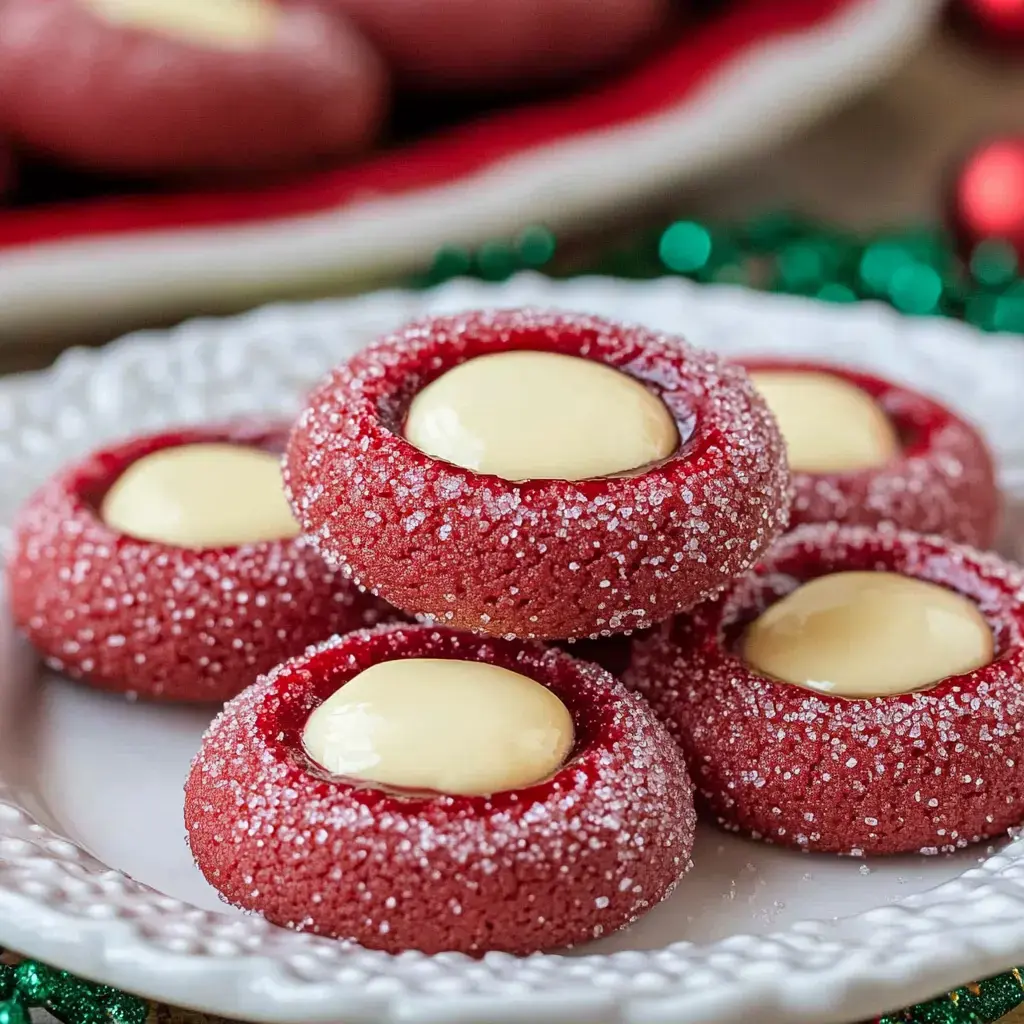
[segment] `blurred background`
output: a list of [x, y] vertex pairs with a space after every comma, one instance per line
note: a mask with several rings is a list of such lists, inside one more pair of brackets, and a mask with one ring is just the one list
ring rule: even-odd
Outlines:
[[172, 324], [193, 315], [236, 311], [283, 298], [350, 294], [385, 284], [427, 285], [465, 272], [497, 281], [523, 268], [559, 275], [595, 271], [638, 277], [669, 273], [811, 295], [830, 302], [879, 297], [910, 314], [960, 316], [990, 330], [1024, 330], [1024, 298], [1016, 266], [1024, 245], [1024, 0], [472, 0], [5, 0], [0, 6], [0, 184], [0, 371], [43, 367], [70, 343], [100, 344], [132, 328]]

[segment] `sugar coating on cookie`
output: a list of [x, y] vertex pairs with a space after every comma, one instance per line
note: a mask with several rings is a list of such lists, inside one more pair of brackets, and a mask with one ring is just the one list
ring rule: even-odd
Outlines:
[[[767, 407], [741, 370], [674, 337], [589, 316], [532, 310], [500, 310], [436, 318], [404, 327], [336, 368], [312, 393], [291, 435], [286, 456], [286, 486], [293, 509], [311, 543], [358, 584], [422, 620], [510, 638], [577, 639], [638, 631], [694, 605], [751, 565], [788, 524], [789, 479], [781, 437]], [[581, 480], [543, 479], [512, 481], [472, 471], [422, 452], [404, 436], [410, 404], [444, 374], [503, 353], [547, 352], [603, 364], [613, 376], [627, 373], [669, 410], [680, 441], [668, 457], [641, 470]]]
[[[258, 912], [274, 923], [387, 951], [460, 952], [478, 957], [495, 950], [521, 955], [557, 950], [603, 936], [629, 924], [666, 897], [689, 867], [696, 820], [684, 757], [646, 704], [599, 668], [535, 644], [480, 637], [443, 628], [416, 626], [357, 632], [322, 643], [278, 668], [228, 704], [206, 734], [185, 786], [185, 817], [190, 847], [203, 874], [232, 905]], [[312, 712], [359, 674], [382, 662], [414, 658], [472, 661], [527, 676], [554, 694], [572, 716], [576, 740], [566, 763], [549, 778], [526, 787], [485, 796], [399, 792], [366, 781], [338, 779], [325, 772], [303, 751], [302, 734]]]
[[[939, 535], [986, 550], [995, 543], [1003, 505], [992, 455], [979, 431], [950, 408], [912, 388], [859, 370], [818, 363], [751, 357], [739, 361], [757, 381], [769, 380], [765, 390], [772, 405], [772, 376], [781, 373], [786, 396], [816, 394], [814, 416], [794, 405], [784, 410], [784, 395], [773, 395], [783, 433], [797, 454], [792, 467], [792, 501], [789, 526], [830, 522], [867, 526], [889, 523], [919, 533]], [[832, 459], [855, 452], [866, 465], [815, 469], [827, 464], [822, 447]], [[851, 409], [861, 425], [855, 434], [847, 421], [831, 418]], [[808, 387], [793, 383], [800, 375], [811, 378]], [[822, 398], [821, 378], [828, 382], [828, 397]], [[836, 392], [834, 382], [845, 382], [847, 388]], [[892, 450], [892, 430], [899, 444]]]
[[113, 529], [141, 539], [194, 548], [250, 544], [296, 537], [300, 532], [283, 492], [279, 455], [255, 447], [222, 443], [200, 443], [161, 449], [131, 464], [106, 493], [100, 509], [101, 518]]
[[976, 604], [948, 588], [893, 572], [836, 572], [809, 581], [766, 609], [745, 631], [740, 649], [745, 659], [754, 669], [781, 681], [846, 698], [868, 698], [911, 692], [932, 687], [945, 678], [977, 670], [992, 661], [994, 644], [992, 631]]
[[679, 444], [679, 434], [673, 417], [658, 396], [627, 374], [597, 361], [555, 353], [523, 350], [478, 357], [453, 368], [421, 390], [412, 401], [405, 426], [405, 437], [423, 452], [467, 469], [509, 480], [549, 479], [580, 480], [636, 471], [669, 457]]
[[480, 662], [445, 659], [413, 658], [381, 662], [358, 674], [313, 711], [303, 730], [303, 747], [313, 760], [332, 775], [410, 790], [425, 790], [458, 795], [486, 795], [527, 787], [548, 778], [561, 767], [573, 744], [574, 726], [566, 706], [549, 690], [523, 674]]
[[388, 108], [387, 70], [375, 49], [347, 19], [318, 0], [4, 0], [0, 7], [0, 92], [6, 97], [4, 131], [19, 146], [74, 167], [106, 175], [171, 178], [278, 173], [317, 165], [318, 161], [362, 152], [377, 137]]
[[264, 458], [263, 479], [280, 500], [281, 483], [273, 474], [287, 430], [282, 424], [247, 423], [224, 426], [196, 427], [124, 441], [81, 458], [46, 482], [24, 505], [16, 519], [7, 571], [13, 619], [53, 669], [96, 687], [138, 697], [167, 701], [224, 702], [285, 658], [331, 634], [403, 618], [399, 612], [353, 586], [292, 529], [261, 542], [223, 545], [198, 547], [141, 538], [109, 524], [100, 512], [105, 496], [138, 465], [157, 453], [188, 446], [227, 445], [234, 451], [258, 451]]
[[[886, 526], [870, 528], [830, 524], [802, 527], [781, 539], [754, 571], [737, 580], [720, 598], [660, 627], [636, 645], [625, 680], [650, 701], [684, 749], [704, 808], [722, 827], [773, 843], [809, 850], [855, 855], [950, 852], [985, 838], [997, 836], [1024, 820], [1024, 784], [1020, 771], [1020, 737], [1024, 729], [1024, 572], [996, 555]], [[992, 631], [995, 652], [987, 664], [946, 678], [923, 690], [855, 700], [784, 683], [757, 670], [743, 658], [739, 642], [745, 626], [808, 580], [848, 571], [894, 573], [943, 587], [973, 603]]]

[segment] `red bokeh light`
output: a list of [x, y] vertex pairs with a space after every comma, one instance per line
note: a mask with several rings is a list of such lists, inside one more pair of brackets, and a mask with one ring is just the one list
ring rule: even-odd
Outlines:
[[1012, 242], [1024, 252], [1024, 138], [1000, 139], [988, 144], [975, 152], [962, 167], [955, 186], [954, 213], [955, 228], [967, 245], [972, 245], [985, 238], [998, 237]]

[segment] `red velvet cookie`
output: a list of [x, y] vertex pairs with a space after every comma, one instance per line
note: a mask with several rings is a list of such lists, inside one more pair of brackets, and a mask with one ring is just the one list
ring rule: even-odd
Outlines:
[[493, 5], [474, 0], [435, 0], [428, 4], [418, 0], [325, 0], [357, 22], [407, 83], [418, 89], [489, 89], [536, 88], [538, 83], [594, 71], [630, 55], [665, 28], [671, 6], [668, 0], [503, 0]]
[[988, 549], [996, 538], [1002, 502], [989, 449], [976, 429], [940, 403], [908, 388], [862, 372], [817, 363], [764, 359], [744, 359], [741, 364], [751, 372], [778, 371], [825, 375], [854, 386], [868, 395], [893, 425], [898, 451], [883, 465], [845, 472], [804, 472], [797, 458], [791, 458], [792, 491], [791, 526], [830, 521], [869, 526], [888, 521], [902, 529], [943, 535], [957, 542]]
[[[185, 816], [192, 851], [203, 874], [231, 904], [259, 912], [272, 922], [385, 950], [459, 951], [479, 956], [491, 949], [521, 954], [577, 944], [622, 928], [668, 895], [689, 865], [695, 824], [691, 785], [680, 753], [647, 705], [599, 669], [538, 645], [481, 638], [444, 629], [418, 626], [382, 628], [334, 639], [281, 666], [230, 703], [210, 728], [186, 784]], [[543, 782], [487, 797], [400, 792], [330, 777], [308, 758], [302, 741], [309, 714], [340, 688], [370, 667], [409, 657], [482, 662], [526, 675], [558, 697], [573, 717], [576, 742], [563, 766]]]
[[[328, 562], [341, 567], [360, 585], [422, 619], [497, 635], [560, 639], [610, 635], [648, 627], [714, 593], [755, 561], [786, 525], [788, 478], [780, 437], [772, 418], [742, 371], [675, 338], [583, 315], [530, 311], [500, 311], [439, 318], [407, 327], [354, 357], [319, 386], [291, 434], [286, 459], [286, 479], [296, 517]], [[471, 470], [426, 454], [404, 438], [410, 406], [426, 386], [477, 361], [527, 353], [570, 357], [614, 371], [662, 403], [678, 434], [677, 444], [664, 459], [631, 472], [571, 481], [557, 478], [514, 480]]]
[[[950, 851], [1002, 832], [1024, 820], [1024, 785], [1019, 774], [1024, 714], [1024, 573], [996, 556], [884, 526], [877, 529], [831, 525], [803, 527], [782, 539], [756, 570], [735, 583], [720, 600], [702, 605], [690, 616], [665, 625], [637, 647], [626, 682], [647, 697], [684, 748], [703, 805], [723, 827], [773, 843], [856, 855]], [[990, 664], [943, 679], [927, 690], [867, 699], [848, 699], [782, 682], [759, 673], [738, 653], [739, 640], [750, 623], [803, 582], [850, 571], [894, 573], [937, 584], [968, 599], [991, 628], [995, 651]]]
[[106, 525], [98, 511], [106, 493], [128, 468], [148, 455], [178, 446], [220, 441], [280, 452], [286, 436], [285, 427], [256, 425], [186, 429], [135, 439], [95, 453], [52, 478], [29, 500], [18, 518], [8, 572], [13, 618], [52, 667], [99, 688], [149, 698], [190, 702], [221, 701], [233, 696], [278, 662], [326, 636], [399, 617], [397, 611], [358, 591], [328, 567], [302, 538], [232, 546], [193, 548], [137, 539]]
[[306, 165], [317, 159], [359, 151], [375, 137], [385, 114], [385, 71], [371, 46], [342, 19], [305, 2], [284, 6], [276, 0], [189, 0], [156, 0], [148, 5], [100, 0], [5, 0], [0, 6], [0, 119], [15, 140], [38, 151], [93, 170], [130, 174], [251, 173]]

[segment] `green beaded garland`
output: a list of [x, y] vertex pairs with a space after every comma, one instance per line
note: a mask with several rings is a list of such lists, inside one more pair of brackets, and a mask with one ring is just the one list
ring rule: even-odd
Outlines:
[[995, 297], [992, 318], [992, 325], [994, 330], [1007, 332], [1018, 333], [1024, 332], [1024, 282], [1017, 281], [1006, 290]]
[[969, 267], [972, 278], [983, 288], [999, 289], [1012, 284], [1018, 276], [1019, 261], [1015, 248], [1009, 243], [999, 239], [987, 239], [977, 245], [970, 256]]
[[504, 281], [513, 275], [519, 267], [515, 250], [512, 245], [499, 241], [486, 242], [477, 250], [475, 262], [479, 277], [485, 281], [498, 282]]
[[515, 250], [523, 268], [536, 269], [542, 268], [550, 262], [555, 255], [556, 247], [555, 235], [546, 228], [538, 226], [526, 228], [519, 236], [516, 241]]
[[744, 225], [740, 225], [737, 232], [740, 243], [754, 253], [766, 253], [775, 251], [788, 242], [805, 234], [801, 220], [794, 214], [785, 210], [768, 212], [753, 218]]
[[885, 240], [870, 244], [865, 248], [859, 264], [859, 277], [866, 294], [882, 297], [889, 295], [893, 279], [913, 258], [909, 252], [898, 243], [890, 240]]
[[28, 1011], [20, 1000], [15, 998], [0, 1001], [0, 1024], [30, 1024], [30, 1019]]
[[18, 995], [32, 1005], [44, 1005], [58, 989], [66, 975], [35, 961], [24, 961], [15, 968], [15, 987]]
[[1024, 332], [1024, 294], [1017, 253], [1007, 244], [998, 240], [982, 241], [964, 261], [949, 237], [940, 230], [917, 227], [864, 239], [806, 222], [788, 212], [773, 212], [738, 225], [713, 225], [690, 219], [678, 220], [661, 229], [640, 232], [629, 244], [603, 248], [586, 261], [561, 259], [556, 235], [544, 226], [529, 226], [512, 241], [494, 240], [471, 252], [454, 245], [440, 248], [429, 270], [412, 284], [427, 287], [464, 275], [499, 282], [524, 269], [542, 270], [551, 277], [569, 277], [584, 273], [597, 273], [629, 279], [647, 279], [676, 274], [698, 282], [735, 284], [840, 303], [875, 298], [908, 315], [939, 315], [963, 318], [985, 331]]
[[114, 989], [103, 987], [99, 992], [99, 997], [108, 1019], [114, 1024], [145, 1024], [149, 1014], [149, 1004], [143, 999]]
[[145, 1024], [149, 1014], [149, 1005], [147, 1001], [114, 988], [90, 982], [31, 960], [24, 960], [16, 966], [0, 963], [0, 1024], [30, 1024], [29, 1011], [30, 1007], [40, 1007], [65, 1024]]
[[840, 303], [846, 303], [858, 301], [858, 297], [854, 290], [847, 285], [840, 282], [830, 282], [823, 285], [814, 293], [814, 297], [824, 301]]
[[711, 258], [713, 247], [712, 237], [709, 229], [693, 221], [680, 221], [670, 226], [661, 237], [659, 245], [659, 256], [667, 269], [683, 274], [698, 274], [707, 267]]
[[472, 266], [472, 261], [468, 251], [455, 246], [444, 246], [436, 252], [433, 262], [422, 283], [427, 286], [438, 284], [448, 280], [468, 274]]
[[907, 261], [897, 268], [889, 279], [887, 290], [887, 297], [895, 308], [907, 314], [933, 314], [937, 312], [943, 292], [943, 281], [937, 270], [932, 266], [914, 261]]
[[877, 1024], [994, 1024], [1018, 1007], [1024, 1002], [1024, 968], [1015, 968], [1010, 972], [977, 984], [972, 984], [956, 990], [939, 999], [918, 1006], [912, 1009], [879, 1017]]

